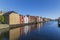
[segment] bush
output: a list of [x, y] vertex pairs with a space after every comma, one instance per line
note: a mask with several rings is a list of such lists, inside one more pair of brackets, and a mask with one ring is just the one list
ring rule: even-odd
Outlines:
[[4, 16], [0, 15], [0, 23], [4, 22]]

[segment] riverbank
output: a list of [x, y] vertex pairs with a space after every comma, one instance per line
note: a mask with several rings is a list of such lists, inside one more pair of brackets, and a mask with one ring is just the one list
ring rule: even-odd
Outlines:
[[7, 24], [0, 24], [0, 34], [1, 34], [9, 30], [9, 25]]
[[0, 24], [0, 29], [2, 29], [7, 28], [12, 29], [20, 27], [27, 25], [35, 24], [40, 23], [44, 23], [42, 22], [31, 22], [33, 23], [29, 23], [19, 24], [10, 25], [6, 24]]
[[10, 27], [9, 26], [8, 24], [0, 24], [0, 30], [6, 28]]

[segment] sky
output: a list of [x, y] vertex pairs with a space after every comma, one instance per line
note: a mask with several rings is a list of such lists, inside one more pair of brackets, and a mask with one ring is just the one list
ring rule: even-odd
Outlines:
[[34, 16], [38, 16], [43, 17], [50, 18], [54, 19], [60, 17], [60, 0], [0, 0], [0, 12], [1, 10], [6, 11], [15, 11], [19, 14], [26, 15], [28, 14]]

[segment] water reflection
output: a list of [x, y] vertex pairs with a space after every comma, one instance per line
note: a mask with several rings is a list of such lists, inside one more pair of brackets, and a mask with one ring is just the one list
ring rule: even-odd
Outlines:
[[0, 36], [0, 40], [9, 40], [9, 31], [3, 33], [1, 33]]
[[24, 27], [20, 27], [20, 36], [24, 35]]
[[27, 34], [28, 30], [28, 25], [26, 26], [24, 26], [24, 33]]
[[22, 27], [20, 27], [20, 35], [19, 40], [26, 40], [30, 39], [30, 38], [26, 36], [30, 35], [30, 33], [37, 29], [38, 30], [40, 31], [40, 28], [42, 24], [31, 24], [33, 25], [29, 25]]
[[27, 25], [23, 27], [20, 27], [20, 35], [25, 35], [30, 32], [34, 30], [35, 29], [40, 29], [40, 26], [43, 24], [33, 24], [31, 25]]
[[[23, 27], [15, 28], [15, 29], [10, 30], [10, 35], [11, 35], [11, 38], [15, 40], [14, 38], [18, 37], [17, 40], [60, 40], [60, 28], [57, 26], [57, 22], [46, 22], [46, 23], [38, 23], [38, 24], [26, 25], [26, 26], [22, 26]], [[0, 40], [8, 40], [9, 39], [9, 36], [8, 36], [9, 32], [5, 32], [5, 33], [0, 34]], [[13, 36], [12, 36], [13, 35]], [[15, 37], [16, 36], [16, 37]], [[13, 38], [12, 37], [13, 37]]]
[[43, 23], [30, 25], [23, 27], [23, 33], [21, 33], [25, 35], [19, 37], [19, 40], [60, 40], [60, 30], [57, 25], [57, 22], [45, 22], [47, 23]]
[[37, 26], [36, 25], [37, 29], [36, 27], [37, 31], [41, 32], [40, 31], [42, 26], [42, 23], [38, 24], [36, 24]]
[[[41, 26], [41, 24], [32, 24], [32, 25], [27, 25], [23, 27], [17, 28], [16, 29], [12, 29], [10, 31], [4, 32], [4, 33], [0, 34], [0, 40], [15, 40], [16, 37], [18, 37], [18, 35], [20, 35], [20, 37], [19, 37], [20, 40], [23, 40], [30, 33], [37, 29], [38, 30], [38, 29], [40, 30], [40, 26]], [[17, 36], [15, 37], [15, 36]], [[19, 30], [20, 30], [20, 31]], [[17, 32], [17, 33], [16, 33]]]

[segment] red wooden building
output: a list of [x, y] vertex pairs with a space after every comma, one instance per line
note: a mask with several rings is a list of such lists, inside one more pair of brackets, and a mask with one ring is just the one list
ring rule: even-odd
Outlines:
[[20, 24], [24, 24], [24, 16], [20, 15]]

